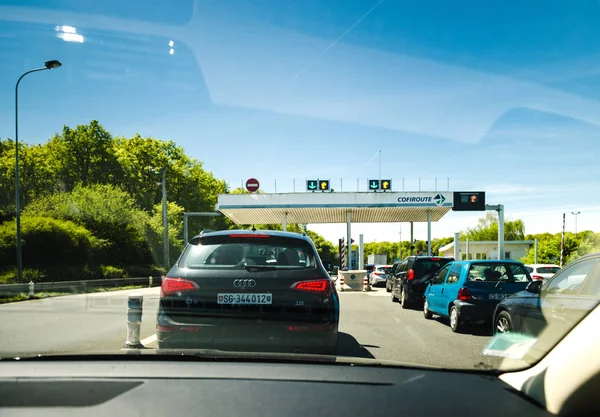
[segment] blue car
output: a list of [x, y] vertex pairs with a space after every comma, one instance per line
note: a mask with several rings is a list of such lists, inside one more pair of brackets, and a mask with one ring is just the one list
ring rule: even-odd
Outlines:
[[470, 261], [456, 261], [448, 263], [435, 274], [425, 290], [423, 311], [425, 319], [431, 319], [434, 314], [449, 318], [452, 332], [460, 332], [466, 323], [477, 322], [491, 322], [496, 305], [505, 298], [526, 288], [531, 279], [528, 271], [521, 262], [506, 260], [472, 260]]

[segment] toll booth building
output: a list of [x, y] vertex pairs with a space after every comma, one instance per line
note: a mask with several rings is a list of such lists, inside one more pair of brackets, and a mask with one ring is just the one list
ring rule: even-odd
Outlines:
[[[431, 226], [452, 209], [452, 192], [427, 192], [325, 192], [284, 193], [276, 194], [219, 194], [217, 210], [235, 223], [241, 225], [273, 224], [280, 223], [285, 228], [288, 223], [308, 224], [321, 223], [346, 223], [346, 253], [351, 255], [351, 223], [375, 223], [379, 222], [400, 223], [411, 223], [411, 240], [413, 222], [422, 222], [427, 224], [428, 253], [431, 253]], [[358, 253], [359, 265], [363, 254]]]
[[[459, 260], [466, 260], [473, 259], [477, 260], [498, 259], [498, 241], [468, 241], [469, 248], [467, 252], [467, 241], [459, 241]], [[526, 256], [534, 241], [505, 241], [504, 245], [505, 247], [504, 259], [519, 260]], [[453, 257], [454, 255], [454, 241], [439, 249], [439, 255]]]

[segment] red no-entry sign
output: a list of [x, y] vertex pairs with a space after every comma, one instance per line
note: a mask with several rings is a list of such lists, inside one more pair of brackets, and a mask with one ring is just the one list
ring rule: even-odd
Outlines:
[[256, 192], [259, 188], [260, 185], [258, 180], [254, 178], [251, 178], [246, 181], [246, 187], [248, 191], [252, 192]]

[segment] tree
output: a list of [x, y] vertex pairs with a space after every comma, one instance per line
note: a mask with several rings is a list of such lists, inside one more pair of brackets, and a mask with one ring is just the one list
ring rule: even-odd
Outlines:
[[[461, 237], [465, 239], [467, 238], [473, 241], [494, 241], [498, 239], [498, 218], [496, 214], [489, 212], [487, 212], [485, 216], [479, 219], [476, 228], [470, 228], [460, 233]], [[524, 240], [525, 235], [524, 230], [525, 229], [523, 221], [519, 219], [512, 221], [505, 221], [504, 226], [504, 237], [506, 241]]]
[[[582, 231], [577, 234], [577, 236], [570, 232], [565, 233], [564, 258], [564, 263], [566, 264], [576, 259], [589, 253], [600, 251], [600, 233], [596, 234], [590, 231]], [[561, 242], [562, 238], [561, 233], [552, 234], [547, 233], [532, 235], [527, 235], [527, 240], [531, 240], [538, 239], [538, 263], [552, 263], [557, 264], [560, 262]], [[520, 260], [525, 263], [535, 263], [535, 246], [533, 245], [528, 252], [526, 256]]]
[[176, 203], [187, 211], [213, 211], [216, 205], [218, 195], [227, 192], [227, 186], [225, 182], [217, 179], [209, 172], [203, 170], [201, 163], [185, 154], [183, 148], [178, 146], [172, 141], [163, 141], [148, 137], [143, 139], [140, 135], [136, 135], [132, 138], [116, 138], [114, 142], [114, 150], [123, 177], [118, 182], [120, 186], [132, 196], [144, 210], [151, 211], [153, 206], [161, 202], [161, 191], [162, 169], [166, 168], [166, 177], [168, 200]]
[[52, 161], [65, 190], [70, 192], [78, 183], [84, 186], [97, 183], [115, 183], [119, 175], [119, 168], [113, 150], [111, 135], [96, 120], [92, 120], [88, 125], [79, 125], [74, 129], [64, 125], [62, 135], [56, 135], [50, 140], [48, 147], [52, 155]]
[[323, 260], [328, 260], [335, 261], [337, 258], [337, 250], [333, 243], [327, 240], [323, 237], [317, 233], [313, 231], [307, 230], [306, 233], [312, 240], [316, 248], [320, 258]]
[[10, 219], [15, 215], [15, 149], [14, 142], [8, 139], [0, 140], [0, 220], [3, 221]]
[[[169, 243], [170, 265], [176, 262], [183, 248], [183, 216], [184, 208], [173, 202], [167, 202], [167, 215]], [[147, 229], [148, 242], [152, 250], [154, 263], [159, 265], [163, 263], [163, 252], [164, 248], [162, 204], [158, 204], [154, 206], [153, 213], [148, 223], [148, 231]]]

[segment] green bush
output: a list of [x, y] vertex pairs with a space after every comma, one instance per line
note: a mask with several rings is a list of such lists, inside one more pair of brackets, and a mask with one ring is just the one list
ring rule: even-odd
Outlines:
[[26, 215], [37, 216], [42, 215], [64, 220], [68, 220], [83, 226], [98, 238], [106, 242], [102, 251], [98, 252], [94, 260], [96, 264], [104, 264], [121, 265], [131, 263], [148, 264], [153, 262], [150, 248], [145, 236], [149, 219], [148, 215], [137, 207], [135, 202], [126, 192], [115, 186], [109, 185], [95, 184], [86, 187], [78, 186], [69, 193], [62, 192], [38, 199], [27, 206], [24, 212]]
[[159, 266], [151, 265], [141, 266], [133, 265], [123, 267], [128, 277], [146, 277], [151, 276], [155, 277], [159, 276], [163, 276], [167, 273], [166, 269]]
[[[92, 233], [85, 228], [70, 221], [60, 220], [48, 217], [35, 216], [37, 217], [22, 216], [21, 221], [22, 243], [22, 258], [24, 267], [31, 268], [43, 269], [51, 265], [63, 265], [82, 266], [92, 262], [94, 257], [104, 246], [105, 242], [94, 237]], [[9, 221], [0, 225], [0, 265], [6, 267], [16, 267], [16, 226], [14, 221]]]
[[108, 265], [109, 266], [103, 265], [100, 266], [100, 267], [102, 271], [102, 278], [107, 278], [105, 279], [114, 278], [121, 278], [126, 277], [124, 269]]

